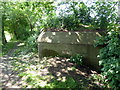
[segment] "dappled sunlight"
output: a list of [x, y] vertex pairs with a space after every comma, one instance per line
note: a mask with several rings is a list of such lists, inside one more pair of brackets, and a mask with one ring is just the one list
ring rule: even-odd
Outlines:
[[24, 43], [20, 43], [16, 46], [24, 46], [26, 44]]
[[9, 42], [11, 39], [12, 38], [9, 32], [8, 31], [4, 31], [7, 42]]
[[100, 31], [94, 32], [95, 31], [90, 32], [82, 31], [84, 32], [78, 31], [71, 32], [73, 31], [69, 32], [71, 31], [67, 32], [61, 32], [63, 31], [59, 32], [54, 32], [56, 31], [52, 32], [46, 31], [48, 32], [42, 32], [39, 36], [37, 41], [39, 42], [43, 42], [44, 44], [44, 42], [51, 43], [62, 43], [77, 44], [90, 44], [90, 45], [94, 43], [93, 41], [96, 39], [94, 38], [98, 36], [101, 37], [101, 32]]
[[[78, 69], [73, 70], [72, 67], [73, 69], [74, 64], [68, 62], [64, 59], [56, 59], [55, 62], [54, 59], [56, 58], [54, 58], [52, 62], [51, 60], [52, 63], [50, 63], [48, 63], [53, 65], [51, 66], [48, 67], [49, 73], [50, 73], [59, 81], [65, 81], [65, 77], [70, 76], [74, 78], [75, 80], [79, 82], [80, 81], [81, 83], [81, 81], [86, 85], [85, 83], [86, 81], [90, 83], [88, 79], [87, 81], [88, 76], [86, 72], [82, 71], [81, 71]], [[53, 61], [54, 61], [54, 65], [53, 62]], [[49, 62], [49, 60], [47, 61]]]
[[[19, 88], [23, 86], [20, 86], [25, 84], [21, 82], [23, 81], [22, 80], [20, 76], [19, 78], [19, 74], [24, 71], [28, 69], [25, 67], [29, 67], [30, 64], [33, 59], [34, 59], [36, 58], [31, 58], [30, 60], [30, 54], [28, 57], [27, 54], [24, 58], [23, 55], [15, 55], [16, 53], [17, 48], [19, 51], [18, 47], [24, 46], [23, 45], [23, 43], [18, 42], [14, 41], [16, 42], [11, 42], [7, 44], [10, 45], [11, 45], [10, 50], [7, 50], [9, 51], [5, 53], [6, 55], [5, 54], [2, 58], [1, 56], [0, 64], [1, 70], [2, 68], [1, 74], [1, 78], [2, 80], [0, 82], [2, 87], [7, 88], [11, 87], [12, 89], [13, 87], [16, 88], [14, 87]], [[35, 54], [34, 57], [36, 57]], [[35, 62], [37, 61], [35, 60], [34, 60]]]
[[112, 89], [118, 89], [120, 85], [118, 83], [120, 82], [119, 78], [119, 41], [120, 37], [119, 32], [120, 27], [119, 26], [120, 21], [119, 20], [119, 11], [117, 7], [120, 3], [119, 1], [113, 0], [116, 2], [109, 2], [109, 0], [103, 0], [103, 2], [99, 2], [98, 0], [90, 0], [90, 4], [88, 0], [60, 0], [60, 2], [57, 0], [42, 0], [39, 2], [6, 2], [4, 3], [0, 2], [1, 8], [3, 8], [2, 17], [1, 38], [0, 39], [1, 43], [0, 54], [0, 65], [1, 69], [0, 76], [2, 80], [0, 82], [0, 86], [2, 89], [23, 88], [23, 89], [28, 88], [40, 88], [38, 89], [45, 88], [57, 88], [80, 89], [86, 90], [103, 89], [109, 88]]
[[[20, 80], [18, 84], [14, 81], [14, 77], [13, 80], [14, 82], [10, 81], [14, 84], [11, 86], [17, 85], [24, 86], [28, 88], [41, 87], [46, 87], [50, 88], [61, 87], [59, 88], [63, 87], [72, 88], [77, 86], [77, 82], [78, 83], [84, 87], [92, 87], [92, 84], [94, 87], [94, 84], [88, 80], [88, 77], [90, 73], [88, 73], [84, 70], [88, 70], [86, 69], [81, 67], [81, 69], [77, 68], [75, 64], [69, 62], [69, 59], [57, 57], [52, 58], [50, 57], [45, 57], [40, 60], [38, 57], [33, 55], [34, 56], [30, 57], [26, 55], [25, 57], [12, 57], [10, 60], [14, 70], [19, 72], [18, 74], [20, 78]], [[10, 84], [8, 83], [7, 85], [9, 86]], [[8, 78], [7, 76], [4, 77]], [[12, 79], [12, 76], [11, 77]]]
[[[2, 70], [1, 73], [1, 79], [3, 80], [0, 81], [2, 84], [2, 86], [7, 87], [16, 87], [14, 85], [18, 84], [14, 82], [18, 82], [20, 79], [17, 74], [19, 73], [16, 71], [11, 70], [14, 68], [10, 63], [11, 63], [11, 60], [8, 61], [8, 57], [5, 61], [5, 58], [2, 58], [2, 63], [0, 63], [0, 66]], [[17, 64], [19, 64], [18, 62]]]
[[[98, 60], [97, 56], [99, 53], [100, 48], [96, 47], [94, 47], [94, 42], [95, 44], [96, 37], [100, 37], [104, 32], [100, 31], [70, 31], [66, 32], [62, 31], [59, 32], [55, 31], [43, 31], [42, 34], [40, 34], [37, 41], [38, 43], [38, 53], [40, 58], [45, 57], [53, 56], [70, 55], [81, 54], [84, 58], [83, 63], [91, 68], [95, 70], [98, 70], [100, 68], [98, 62], [99, 64], [99, 58]], [[51, 41], [52, 42], [45, 41], [49, 38]], [[54, 64], [58, 63], [56, 62], [54, 63], [52, 64]], [[61, 64], [63, 64], [62, 62]]]
[[[26, 87], [28, 88], [33, 87], [31, 88], [38, 87], [43, 87], [53, 88], [58, 87], [72, 88], [77, 87], [78, 84], [82, 85], [84, 87], [90, 87], [89, 83], [90, 84], [94, 86], [92, 82], [88, 80], [89, 74], [92, 72], [86, 72], [89, 70], [84, 67], [78, 66], [81, 68], [76, 67], [76, 64], [74, 63], [69, 62], [70, 59], [58, 57], [53, 57], [55, 58], [49, 57], [45, 57], [41, 59], [38, 58], [38, 55], [35, 54], [31, 52], [32, 53], [25, 54], [21, 54], [17, 56], [13, 56], [11, 55], [8, 57], [3, 57], [4, 60], [8, 61], [10, 65], [9, 69], [12, 69], [11, 72], [7, 74], [9, 75], [2, 74], [5, 76], [3, 78], [9, 81], [6, 84], [4, 83], [4, 85], [10, 87], [14, 86], [15, 87], [17, 86], [22, 87]], [[9, 64], [1, 63], [2, 67], [4, 64], [5, 66]], [[13, 72], [12, 71], [14, 71], [13, 74], [9, 74]], [[2, 82], [6, 82], [7, 81], [2, 81]], [[10, 78], [10, 80], [7, 79]], [[5, 68], [4, 66], [3, 68]], [[19, 45], [18, 46], [19, 48]]]
[[76, 73], [84, 76], [87, 77], [87, 74], [86, 73], [81, 71], [77, 69], [76, 68]]

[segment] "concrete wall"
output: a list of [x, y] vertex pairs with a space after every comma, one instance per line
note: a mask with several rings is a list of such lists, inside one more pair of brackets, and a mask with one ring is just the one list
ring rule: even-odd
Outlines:
[[37, 41], [38, 41], [39, 57], [41, 58], [45, 56], [49, 56], [64, 55], [71, 55], [80, 54], [84, 56], [85, 58], [83, 62], [87, 65], [93, 68], [94, 69], [99, 69], [98, 61], [99, 63], [99, 61], [97, 57], [99, 50], [99, 48], [95, 48], [93, 45], [96, 39], [96, 37], [100, 37], [103, 33], [104, 32], [52, 32], [48, 31], [46, 32], [42, 32], [39, 36]]

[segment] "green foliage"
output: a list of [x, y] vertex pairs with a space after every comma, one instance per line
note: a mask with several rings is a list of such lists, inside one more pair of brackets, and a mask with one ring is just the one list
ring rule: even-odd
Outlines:
[[112, 28], [113, 28], [114, 24], [116, 24], [117, 19], [115, 18], [117, 14], [117, 9], [116, 11], [115, 6], [118, 4], [115, 2], [96, 2], [90, 7], [88, 7], [85, 3], [81, 2], [73, 2], [69, 1], [71, 2], [62, 3], [57, 6], [59, 6], [66, 5], [67, 7], [63, 10], [60, 11], [59, 16], [56, 16], [55, 13], [52, 17], [48, 17], [47, 21], [46, 19], [46, 24], [47, 28], [51, 28], [52, 26], [53, 30], [55, 28], [61, 29], [74, 30], [87, 30], [85, 29], [91, 30], [89, 29], [98, 30], [106, 30]]
[[10, 42], [6, 43], [8, 44], [2, 45], [2, 55], [6, 55], [14, 46], [16, 42], [14, 41]]
[[36, 32], [30, 36], [27, 40], [26, 43], [26, 47], [28, 51], [36, 52], [38, 48], [37, 47], [37, 42], [38, 32]]
[[76, 18], [72, 15], [68, 15], [70, 16], [64, 17], [62, 19], [62, 25], [63, 23], [62, 28], [64, 29], [71, 30], [69, 31], [76, 30], [79, 31], [77, 30], [82, 30], [87, 29], [85, 27], [81, 25], [79, 21], [77, 20], [80, 20]]
[[72, 70], [75, 71], [76, 69], [75, 65], [74, 67], [73, 65]]
[[100, 28], [105, 29], [107, 29], [107, 35], [105, 36], [103, 36], [97, 39], [96, 46], [101, 46], [104, 48], [100, 49], [100, 53], [99, 56], [100, 60], [99, 63], [102, 69], [101, 69], [103, 77], [104, 77], [104, 81], [101, 81], [107, 85], [105, 86], [115, 89], [119, 89], [120, 87], [120, 83], [119, 85], [120, 81], [120, 34], [118, 26], [118, 21], [117, 23], [118, 18], [115, 11], [115, 5], [118, 3], [112, 2], [101, 2], [103, 3], [96, 2], [96, 5], [99, 7], [96, 7], [96, 11], [99, 12], [96, 16], [97, 19], [98, 17], [98, 21], [96, 21], [96, 25]]
[[[56, 16], [56, 15], [52, 17], [48, 18], [46, 22], [48, 22], [44, 25], [47, 26], [49, 28], [53, 27], [54, 28], [62, 29], [73, 30], [79, 30], [83, 29], [82, 30], [86, 28], [80, 24], [84, 24], [86, 25], [90, 24], [91, 20], [90, 11], [88, 7], [82, 2], [68, 2], [66, 3], [62, 3], [59, 5], [65, 5], [63, 4], [68, 5], [70, 6], [66, 9], [68, 9], [67, 11], [65, 10], [64, 12], [64, 10], [59, 13], [59, 16]], [[72, 13], [70, 14], [65, 14], [67, 13]]]
[[44, 28], [52, 28], [50, 27], [55, 28], [63, 28], [60, 26], [62, 26], [61, 22], [61, 18], [54, 16], [50, 18], [47, 18], [46, 23], [44, 23]]
[[90, 80], [94, 83], [98, 85], [100, 85], [98, 86], [102, 89], [106, 89], [106, 84], [104, 83], [105, 77], [101, 74], [91, 74], [90, 78], [89, 76], [89, 80]]
[[78, 83], [71, 77], [66, 77], [66, 80], [64, 81], [53, 80], [52, 84], [51, 82], [49, 86], [46, 86], [46, 88], [77, 88], [78, 87]]
[[92, 74], [90, 78], [91, 81], [92, 79], [96, 82], [103, 83], [105, 78], [103, 77], [105, 76], [101, 75]]
[[[20, 48], [16, 51], [14, 56], [17, 56], [19, 53], [25, 55], [29, 52], [37, 51], [37, 45], [36, 40], [39, 32], [38, 29], [41, 28], [51, 28], [51, 27], [55, 28], [71, 30], [79, 30], [88, 29], [84, 26], [92, 26], [92, 27], [104, 30], [108, 29], [108, 33], [107, 36], [99, 38], [97, 42], [96, 46], [101, 45], [105, 45], [105, 47], [100, 50], [100, 64], [102, 68], [103, 73], [101, 74], [104, 75], [99, 77], [95, 76], [92, 78], [94, 78], [101, 82], [101, 81], [106, 84], [112, 88], [117, 89], [120, 87], [120, 38], [120, 34], [118, 30], [116, 30], [116, 24], [117, 20], [114, 6], [115, 7], [116, 3], [112, 2], [97, 2], [91, 7], [86, 6], [83, 2], [69, 2], [65, 3], [70, 6], [69, 7], [67, 11], [64, 11], [60, 13], [60, 17], [55, 14], [55, 7], [51, 4], [53, 4], [53, 2], [42, 1], [41, 2], [20, 2], [22, 3], [16, 2], [0, 2], [2, 10], [2, 25], [3, 25], [2, 29], [11, 33], [16, 39], [21, 40], [27, 40], [23, 49]], [[42, 86], [41, 81], [42, 80], [46, 81], [46, 77], [43, 77], [29, 73], [24, 72], [26, 73], [21, 73], [20, 76], [22, 77], [26, 76], [26, 80], [25, 81], [30, 85], [36, 88], [37, 87], [41, 88], [42, 87], [51, 88], [55, 87], [56, 88], [73, 88], [77, 86], [76, 81], [72, 78], [68, 78], [64, 81], [53, 80], [49, 85]], [[17, 71], [20, 70], [24, 70], [30, 66], [31, 62], [27, 64], [25, 59], [24, 62], [19, 62], [21, 61], [17, 59], [11, 64], [16, 67], [13, 69]], [[70, 61], [82, 65], [82, 62], [83, 58], [81, 55], [77, 54], [78, 55], [72, 56], [70, 57]], [[14, 45], [14, 43], [9, 43], [4, 46], [3, 47], [3, 54], [6, 54]], [[92, 13], [91, 10], [95, 11], [96, 13], [95, 17], [92, 18], [90, 15]], [[28, 55], [29, 58], [31, 56], [29, 55]], [[75, 70], [75, 68], [72, 69]]]
[[70, 62], [72, 62], [76, 63], [80, 65], [82, 65], [83, 61], [83, 56], [82, 56], [78, 54], [75, 55], [70, 57]]
[[2, 10], [2, 19], [4, 16], [4, 19], [2, 20], [4, 24], [2, 24], [5, 31], [7, 31], [11, 33], [13, 37], [11, 38], [16, 38], [18, 40], [27, 40], [28, 37], [34, 32], [34, 28], [42, 28], [44, 20], [45, 17], [50, 16], [51, 13], [54, 7], [52, 4], [54, 2], [42, 1], [40, 2], [0, 2]]
[[101, 30], [106, 30], [111, 27], [112, 24], [116, 22], [116, 16], [117, 12], [116, 14], [117, 10], [116, 11], [115, 6], [118, 4], [115, 2], [98, 2], [100, 1], [96, 2], [95, 3], [91, 8], [91, 12], [92, 10], [95, 15], [95, 19], [94, 17], [92, 24], [93, 23], [94, 26]]
[[[3, 17], [6, 19], [3, 19], [4, 25], [3, 26], [5, 30], [13, 34], [14, 37], [18, 40], [25, 40], [28, 36], [29, 38], [29, 31], [27, 27], [28, 27], [28, 23], [26, 17], [23, 12], [22, 10], [21, 10], [12, 3], [4, 2], [3, 3], [3, 8], [4, 12], [3, 13]], [[11, 7], [11, 6], [15, 6], [16, 7]]]
[[28, 84], [25, 86], [24, 87], [32, 86], [30, 87], [34, 88], [32, 87], [37, 88], [77, 88], [78, 83], [71, 77], [65, 77], [65, 80], [61, 81], [63, 80], [56, 80], [55, 78], [50, 81], [53, 81], [48, 83], [46, 82], [47, 76], [42, 77], [44, 76], [35, 75], [28, 73], [30, 74], [26, 73], [22, 73], [20, 74], [19, 75], [19, 76], [24, 77], [26, 77], [25, 82]]
[[106, 44], [106, 46], [100, 50], [100, 56], [99, 54], [100, 60], [99, 64], [103, 67], [102, 68], [101, 70], [104, 72], [102, 73], [104, 77], [106, 77], [105, 81], [103, 82], [105, 83], [112, 88], [116, 89], [120, 88], [120, 83], [119, 85], [120, 81], [120, 33], [117, 31], [109, 31], [107, 36], [105, 36], [104, 41], [104, 43], [102, 40], [103, 43], [100, 42], [100, 46], [102, 44]]
[[78, 23], [87, 24], [89, 24], [91, 20], [90, 12], [90, 8], [86, 5], [84, 4], [86, 3], [80, 2], [72, 2], [71, 4], [70, 2], [70, 7], [73, 12], [73, 15], [75, 19]]

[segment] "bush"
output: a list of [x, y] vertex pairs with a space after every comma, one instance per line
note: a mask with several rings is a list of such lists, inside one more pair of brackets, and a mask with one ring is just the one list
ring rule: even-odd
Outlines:
[[37, 47], [37, 42], [36, 41], [38, 36], [38, 32], [36, 32], [33, 34], [27, 39], [26, 44], [26, 48], [29, 48], [26, 50], [30, 51], [32, 51], [36, 52], [38, 48]]
[[116, 2], [98, 2], [100, 1], [95, 2], [95, 3], [91, 8], [91, 10], [95, 11], [92, 13], [96, 12], [94, 13], [96, 14], [92, 22], [94, 26], [101, 30], [106, 30], [110, 27], [108, 26], [111, 26], [112, 23], [116, 22], [116, 11], [117, 11], [115, 7], [117, 4]]
[[61, 19], [58, 17], [54, 17], [56, 16], [49, 18], [48, 18], [46, 22], [48, 23], [44, 24], [45, 29], [46, 28], [51, 28], [49, 27], [56, 28], [61, 28], [62, 24], [61, 26]]
[[[118, 3], [112, 2], [104, 2], [100, 3], [98, 2], [95, 4], [99, 6], [97, 7], [96, 8], [96, 9], [99, 15], [97, 15], [98, 19], [96, 20], [98, 20], [97, 24], [100, 28], [105, 29], [107, 29], [107, 35], [105, 36], [103, 36], [97, 40], [96, 44], [97, 46], [101, 45], [104, 46], [104, 47], [100, 49], [100, 51], [99, 55], [100, 59], [99, 63], [101, 66], [101, 68], [102, 74], [105, 79], [103, 83], [104, 83], [109, 87], [113, 89], [115, 89], [115, 90], [120, 88], [120, 34], [118, 24], [118, 20], [117, 22], [118, 18], [117, 15], [115, 11], [116, 11], [114, 6]], [[100, 13], [102, 14], [99, 14]]]
[[82, 65], [83, 56], [82, 56], [78, 54], [75, 55], [70, 57], [70, 62], [73, 62], [77, 64]]
[[118, 4], [115, 2], [96, 2], [90, 7], [88, 7], [85, 3], [81, 2], [75, 2], [71, 1], [71, 2], [62, 3], [59, 5], [66, 5], [66, 8], [64, 10], [62, 9], [59, 14], [59, 16], [55, 15], [53, 17], [49, 17], [46, 22], [47, 22], [45, 26], [45, 27], [47, 26], [49, 28], [53, 27], [55, 28], [71, 30], [84, 30], [86, 29], [91, 30], [89, 29], [96, 30], [107, 30], [107, 29], [112, 27], [109, 27], [113, 25], [111, 24], [116, 22], [115, 16], [116, 18], [116, 10], [115, 6]]
[[103, 76], [107, 79], [104, 80], [104, 83], [108, 85], [110, 87], [116, 89], [120, 88], [120, 40], [119, 36], [120, 38], [120, 33], [117, 31], [109, 31], [107, 36], [103, 37], [105, 38], [103, 39], [102, 40], [103, 43], [100, 42], [100, 46], [102, 44], [106, 44], [106, 46], [100, 50], [100, 60], [99, 64], [102, 66], [102, 70], [101, 68]]
[[84, 30], [86, 28], [82, 25], [84, 24], [85, 25], [89, 25], [91, 21], [91, 19], [92, 19], [90, 15], [90, 11], [89, 7], [88, 7], [82, 2], [69, 2], [65, 3], [59, 4], [62, 5], [64, 4], [70, 6], [66, 8], [68, 10], [61, 10], [59, 14], [59, 16], [55, 15], [52, 17], [47, 18], [46, 21], [45, 26], [44, 24], [45, 28], [47, 25], [47, 28], [52, 28], [50, 27], [55, 28], [61, 29], [74, 30], [82, 30], [80, 29]]

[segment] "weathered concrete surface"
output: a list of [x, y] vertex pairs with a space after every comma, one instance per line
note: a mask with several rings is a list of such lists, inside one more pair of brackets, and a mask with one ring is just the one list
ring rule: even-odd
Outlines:
[[38, 40], [38, 44], [39, 56], [41, 58], [45, 56], [49, 56], [66, 55], [66, 54], [71, 55], [80, 54], [84, 56], [85, 58], [83, 62], [87, 65], [93, 68], [94, 69], [99, 69], [98, 61], [99, 63], [99, 61], [97, 57], [99, 50], [99, 49], [94, 47], [93, 45], [95, 40], [96, 40], [96, 37], [100, 37], [103, 32], [53, 32], [47, 31], [49, 32], [42, 32], [39, 36], [37, 42]]

